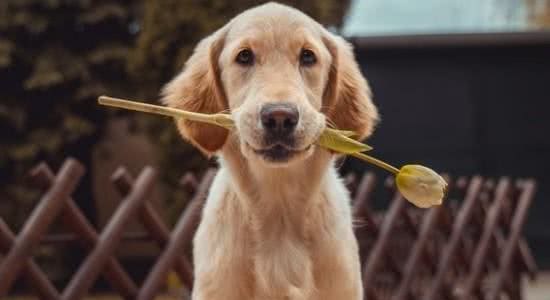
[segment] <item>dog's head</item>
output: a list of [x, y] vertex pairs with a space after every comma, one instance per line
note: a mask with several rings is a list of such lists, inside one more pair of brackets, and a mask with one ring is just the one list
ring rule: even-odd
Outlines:
[[[315, 143], [327, 123], [339, 129], [354, 130], [361, 139], [370, 135], [377, 119], [377, 111], [370, 99], [370, 90], [357, 65], [350, 45], [341, 38], [325, 30], [321, 25], [297, 10], [286, 6], [270, 3], [243, 12], [222, 28], [200, 42], [182, 72], [164, 88], [164, 102], [170, 106], [195, 112], [206, 113], [230, 112], [235, 121], [242, 152], [245, 157], [277, 166], [306, 158], [314, 151]], [[178, 127], [183, 136], [207, 154], [211, 154], [222, 148], [228, 137], [228, 131], [222, 128], [190, 121], [180, 120]]]

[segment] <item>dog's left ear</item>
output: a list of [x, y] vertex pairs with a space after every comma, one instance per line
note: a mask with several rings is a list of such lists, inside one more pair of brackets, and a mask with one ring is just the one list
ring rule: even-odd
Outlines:
[[372, 102], [370, 89], [366, 80], [362, 75], [354, 56], [352, 46], [342, 38], [333, 34], [328, 32], [324, 32], [323, 40], [332, 57], [332, 62], [329, 74], [327, 85], [325, 89], [323, 102], [324, 112], [329, 120], [339, 129], [355, 131], [360, 140], [369, 136], [372, 132], [378, 120], [378, 113], [377, 109]]
[[[193, 53], [186, 63], [183, 71], [164, 87], [162, 95], [162, 102], [168, 106], [193, 112], [211, 114], [220, 112], [228, 108], [227, 101], [221, 81], [218, 60], [224, 45], [226, 26], [199, 42]], [[228, 136], [228, 130], [217, 126], [185, 120], [176, 120], [177, 127], [184, 138], [188, 140], [205, 154], [211, 155], [223, 146]]]

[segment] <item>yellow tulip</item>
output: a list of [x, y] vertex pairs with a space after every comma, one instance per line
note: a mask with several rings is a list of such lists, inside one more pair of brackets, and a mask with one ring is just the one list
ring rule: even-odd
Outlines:
[[[418, 165], [406, 165], [399, 169], [371, 156], [361, 153], [372, 149], [371, 147], [358, 141], [353, 139], [354, 133], [355, 132], [330, 128], [326, 128], [316, 143], [323, 147], [341, 153], [350, 155], [380, 167], [396, 175], [396, 184], [403, 197], [418, 207], [425, 208], [435, 205], [440, 205], [444, 196], [447, 184], [443, 178], [431, 169]], [[170, 116], [176, 118], [183, 118], [194, 121], [207, 123], [223, 127], [230, 130], [235, 127], [234, 122], [229, 114], [205, 114], [197, 113], [166, 107], [131, 101], [104, 96], [100, 96], [98, 101], [100, 104], [133, 110]]]
[[436, 205], [441, 205], [446, 191], [447, 184], [441, 176], [431, 169], [420, 165], [406, 165], [399, 169], [389, 164], [363, 153], [353, 153], [352, 156], [368, 162], [386, 170], [396, 175], [396, 184], [398, 189], [404, 198], [418, 207], [423, 208], [427, 208]]
[[399, 190], [404, 197], [415, 205], [421, 208], [427, 208], [436, 205], [441, 205], [446, 190], [447, 184], [442, 177], [431, 169], [420, 165], [404, 165], [399, 171], [396, 177], [396, 184]]

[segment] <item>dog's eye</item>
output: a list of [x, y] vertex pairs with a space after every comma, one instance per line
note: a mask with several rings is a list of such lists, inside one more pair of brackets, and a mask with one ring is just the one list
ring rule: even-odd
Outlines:
[[236, 58], [236, 62], [242, 65], [248, 66], [253, 64], [254, 62], [254, 53], [249, 49], [243, 49], [237, 54]]
[[304, 66], [310, 66], [316, 63], [317, 61], [316, 57], [313, 51], [308, 49], [302, 49], [300, 55], [300, 64]]

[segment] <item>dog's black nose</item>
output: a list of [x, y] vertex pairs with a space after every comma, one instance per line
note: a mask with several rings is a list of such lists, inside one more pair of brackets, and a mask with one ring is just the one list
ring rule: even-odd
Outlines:
[[288, 103], [271, 103], [263, 105], [263, 106], [260, 112], [261, 121], [264, 128], [268, 133], [277, 136], [281, 137], [286, 136], [293, 132], [298, 122], [299, 118], [299, 113], [295, 105]]

